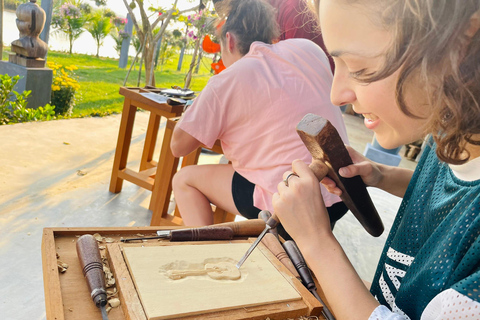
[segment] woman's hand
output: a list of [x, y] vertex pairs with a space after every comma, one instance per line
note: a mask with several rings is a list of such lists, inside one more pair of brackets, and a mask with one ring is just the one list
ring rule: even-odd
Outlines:
[[[346, 147], [353, 162], [353, 164], [339, 169], [339, 175], [345, 178], [350, 178], [359, 175], [367, 186], [378, 186], [382, 180], [383, 176], [382, 172], [378, 164], [370, 160], [349, 146]], [[340, 196], [342, 192], [336, 185], [336, 184], [331, 178], [325, 177], [321, 182], [330, 193]]]
[[[273, 195], [273, 205], [275, 214], [278, 216], [287, 232], [291, 235], [300, 246], [303, 241], [313, 241], [312, 237], [321, 236], [327, 233], [331, 233], [329, 217], [320, 191], [319, 181], [307, 164], [300, 160], [295, 160], [292, 164], [292, 170], [297, 175], [291, 175], [288, 179], [288, 185], [283, 181], [278, 184], [277, 188], [278, 192]], [[283, 176], [284, 179], [292, 172], [286, 172]]]

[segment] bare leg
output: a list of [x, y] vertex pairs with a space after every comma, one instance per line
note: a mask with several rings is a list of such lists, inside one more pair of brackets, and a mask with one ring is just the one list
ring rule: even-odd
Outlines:
[[217, 165], [193, 165], [182, 168], [173, 178], [173, 189], [176, 202], [182, 217], [183, 221], [186, 226], [201, 226], [213, 224], [213, 213], [210, 204], [211, 203], [235, 214], [239, 214], [233, 200], [231, 189], [232, 181], [234, 170], [231, 164], [219, 164]]

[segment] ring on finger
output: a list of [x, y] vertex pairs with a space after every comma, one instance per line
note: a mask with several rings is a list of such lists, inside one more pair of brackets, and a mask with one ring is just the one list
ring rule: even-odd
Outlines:
[[295, 173], [293, 172], [287, 175], [287, 176], [283, 181], [287, 187], [289, 186], [288, 181], [288, 180], [291, 176], [295, 176], [297, 177], [299, 176]]

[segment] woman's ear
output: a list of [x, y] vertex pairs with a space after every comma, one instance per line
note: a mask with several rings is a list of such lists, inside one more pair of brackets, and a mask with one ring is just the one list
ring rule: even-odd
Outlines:
[[469, 39], [473, 38], [480, 28], [480, 11], [478, 11], [474, 13], [470, 18], [469, 28], [466, 30], [465, 34]]
[[226, 49], [227, 49], [229, 53], [232, 53], [234, 50], [236, 46], [235, 40], [236, 41], [235, 37], [232, 33], [228, 32], [226, 32], [226, 37], [225, 41], [226, 45]]

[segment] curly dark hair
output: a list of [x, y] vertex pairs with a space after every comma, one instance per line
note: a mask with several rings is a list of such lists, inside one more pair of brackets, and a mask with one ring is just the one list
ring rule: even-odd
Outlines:
[[437, 145], [437, 156], [444, 162], [455, 164], [465, 163], [471, 158], [466, 148], [467, 144], [480, 145], [480, 140], [473, 136], [480, 134], [480, 31], [476, 32], [471, 38], [466, 35], [472, 14], [480, 10], [480, 0], [344, 0], [351, 3], [367, 5], [369, 9], [382, 10], [376, 21], [394, 32], [394, 40], [387, 54], [383, 68], [361, 79], [367, 83], [384, 79], [400, 69], [400, 73], [396, 87], [396, 96], [399, 107], [407, 115], [414, 118], [419, 118], [412, 110], [412, 106], [407, 106], [405, 99], [405, 86], [414, 78], [419, 78], [426, 91], [432, 111], [428, 117], [427, 133], [431, 133]]
[[270, 44], [279, 37], [279, 28], [275, 18], [275, 9], [269, 4], [262, 0], [222, 0], [223, 9], [226, 13], [226, 19], [221, 31], [221, 41], [224, 43], [227, 31], [233, 33], [237, 39], [237, 45], [240, 53], [244, 55], [248, 53], [251, 44], [255, 41], [259, 41]]

